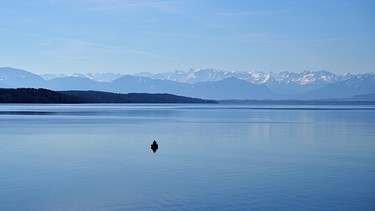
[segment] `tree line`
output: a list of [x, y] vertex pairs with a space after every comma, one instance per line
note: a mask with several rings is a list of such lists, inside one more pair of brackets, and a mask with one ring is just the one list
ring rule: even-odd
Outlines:
[[0, 103], [70, 103], [133, 103], [217, 103], [216, 101], [210, 100], [206, 100], [195, 98], [186, 97], [169, 94], [130, 93], [128, 94], [122, 94], [106, 92], [94, 91], [54, 91], [46, 89], [38, 88], [40, 89], [30, 88], [19, 88], [15, 89], [0, 89]]

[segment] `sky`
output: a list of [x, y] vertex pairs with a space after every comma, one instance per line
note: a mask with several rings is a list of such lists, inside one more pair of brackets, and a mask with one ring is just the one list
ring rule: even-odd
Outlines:
[[257, 71], [278, 73], [283, 71], [300, 72], [307, 70], [313, 71], [326, 70], [337, 74], [375, 72], [375, 1], [371, 0], [240, 0], [32, 0], [0, 0], [0, 67], [13, 67], [27, 70], [37, 74], [50, 73], [104, 73], [109, 72], [125, 74], [140, 72], [149, 72], [153, 73], [204, 68], [208, 68], [233, 71]]

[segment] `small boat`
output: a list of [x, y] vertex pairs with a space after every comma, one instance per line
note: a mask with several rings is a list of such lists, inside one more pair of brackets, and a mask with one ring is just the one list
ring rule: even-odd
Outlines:
[[152, 144], [151, 145], [151, 149], [153, 150], [154, 154], [158, 148], [158, 143], [154, 140]]

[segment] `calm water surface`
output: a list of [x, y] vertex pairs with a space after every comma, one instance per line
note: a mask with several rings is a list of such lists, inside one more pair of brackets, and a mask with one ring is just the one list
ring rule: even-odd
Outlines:
[[[0, 105], [0, 210], [286, 210], [375, 210], [375, 108], [363, 106], [295, 106], [207, 105], [128, 105], [120, 104], [100, 105]], [[154, 138], [159, 144], [159, 148], [154, 154], [149, 147]]]

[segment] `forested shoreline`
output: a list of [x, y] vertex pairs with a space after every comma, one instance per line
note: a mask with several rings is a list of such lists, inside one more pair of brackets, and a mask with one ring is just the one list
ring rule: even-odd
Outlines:
[[138, 93], [120, 94], [107, 92], [93, 91], [54, 91], [46, 89], [24, 88], [19, 88], [15, 89], [0, 89], [0, 103], [59, 103], [66, 104], [89, 103], [217, 103], [217, 101], [186, 97], [168, 94], [158, 94]]

